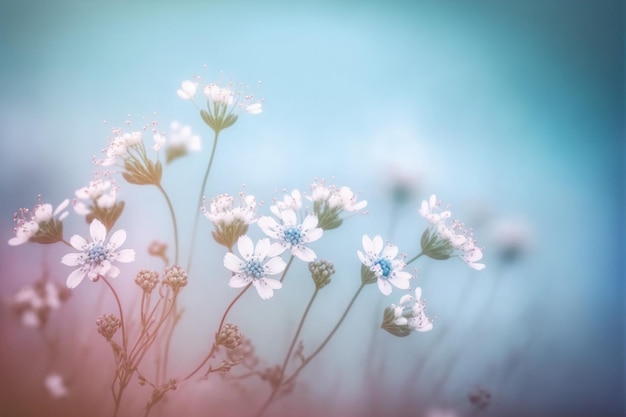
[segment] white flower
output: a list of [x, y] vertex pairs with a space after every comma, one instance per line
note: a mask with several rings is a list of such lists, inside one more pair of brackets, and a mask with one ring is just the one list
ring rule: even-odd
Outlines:
[[306, 262], [310, 262], [316, 259], [316, 255], [314, 251], [304, 245], [322, 238], [323, 230], [317, 227], [318, 223], [318, 218], [314, 215], [308, 215], [301, 224], [297, 224], [297, 218], [296, 213], [292, 210], [287, 209], [279, 212], [282, 224], [278, 224], [274, 218], [267, 216], [261, 217], [258, 221], [259, 226], [265, 234], [279, 241], [278, 251], [271, 255], [277, 255], [283, 252], [287, 249], [291, 249], [291, 254]]
[[224, 266], [235, 274], [230, 279], [229, 285], [234, 288], [240, 288], [252, 283], [255, 287], [259, 295], [263, 299], [270, 299], [273, 295], [273, 290], [282, 288], [282, 283], [278, 280], [267, 277], [278, 274], [285, 270], [286, 266], [285, 262], [279, 257], [270, 257], [267, 262], [263, 263], [270, 253], [276, 244], [271, 245], [269, 239], [265, 238], [258, 241], [255, 248], [251, 239], [248, 236], [244, 235], [237, 240], [237, 247], [242, 259], [238, 257], [231, 252], [226, 253], [223, 260]]
[[481, 270], [485, 268], [485, 264], [477, 262], [483, 258], [483, 250], [477, 246], [474, 238], [472, 230], [466, 230], [464, 224], [457, 220], [453, 220], [451, 225], [446, 224], [447, 219], [451, 217], [451, 212], [448, 210], [441, 211], [440, 207], [441, 203], [437, 200], [436, 195], [432, 194], [428, 201], [422, 201], [419, 212], [431, 225], [430, 233], [438, 238], [432, 238], [428, 240], [427, 246], [422, 245], [422, 250], [425, 255], [435, 257], [435, 259], [446, 259], [455, 255], [463, 261], [471, 268], [477, 270]]
[[[190, 81], [184, 81], [181, 88], [176, 93], [183, 99], [193, 101], [198, 85], [201, 89], [203, 94], [206, 99], [206, 108], [200, 109], [202, 120], [217, 133], [233, 125], [237, 121], [239, 113], [246, 112], [253, 115], [262, 113], [262, 105], [263, 99], [259, 100], [247, 92], [250, 86], [245, 86], [241, 83], [235, 84], [231, 82], [224, 85], [219, 82], [213, 82], [206, 84], [200, 84]], [[199, 76], [195, 78], [199, 81]]]
[[188, 100], [192, 99], [195, 96], [197, 87], [197, 83], [194, 82], [189, 80], [186, 80], [182, 82], [181, 88], [177, 90], [177, 94], [181, 99]]
[[240, 205], [237, 207], [234, 206], [234, 197], [227, 194], [222, 194], [212, 199], [211, 198], [208, 211], [203, 205], [202, 209], [206, 217], [216, 226], [228, 226], [238, 221], [245, 224], [249, 224], [254, 222], [255, 209], [256, 205], [256, 200], [254, 196], [240, 194]]
[[425, 312], [426, 308], [426, 301], [421, 299], [421, 288], [417, 287], [415, 291], [415, 296], [406, 295], [401, 298], [398, 306], [392, 305], [392, 309], [394, 309], [394, 314], [396, 318], [394, 323], [398, 325], [405, 325], [413, 330], [421, 332], [426, 332], [432, 330], [433, 326], [432, 320], [426, 316]]
[[402, 259], [396, 259], [398, 252], [397, 246], [390, 244], [384, 245], [382, 237], [378, 235], [371, 240], [368, 235], [363, 235], [362, 242], [364, 253], [357, 249], [357, 254], [360, 260], [370, 271], [374, 273], [377, 279], [377, 285], [382, 294], [387, 295], [391, 294], [392, 290], [391, 284], [400, 289], [408, 289], [410, 285], [411, 274], [403, 270], [406, 265]]
[[228, 106], [234, 103], [234, 94], [229, 87], [221, 87], [216, 84], [210, 84], [203, 87], [203, 92], [207, 100], [213, 101], [215, 103], [223, 104]]
[[100, 179], [97, 179], [92, 181], [86, 186], [75, 191], [75, 195], [78, 200], [74, 201], [73, 206], [74, 210], [77, 214], [85, 216], [91, 213], [91, 209], [81, 200], [88, 200], [100, 209], [107, 209], [113, 207], [117, 201], [117, 188], [111, 188], [112, 184], [110, 181], [104, 181]]
[[254, 115], [262, 113], [262, 104], [260, 103], [253, 103], [255, 104], [248, 105], [246, 108], [246, 112], [248, 112], [250, 114]]
[[19, 315], [21, 321], [24, 326], [38, 328], [46, 323], [51, 310], [58, 309], [66, 298], [68, 294], [62, 292], [54, 283], [42, 280], [26, 286], [20, 289], [13, 297], [11, 304], [12, 309]]
[[53, 212], [51, 204], [38, 203], [31, 211], [26, 208], [20, 209], [14, 216], [14, 220], [16, 224], [14, 228], [15, 237], [11, 238], [8, 242], [9, 245], [16, 246], [27, 242], [33, 238], [35, 238], [40, 231], [47, 236], [41, 237], [50, 237], [54, 240], [61, 240], [63, 236], [49, 236], [57, 229], [52, 227], [55, 221], [61, 221], [69, 214], [65, 210], [69, 204], [69, 199], [65, 199]]
[[187, 151], [201, 151], [201, 140], [199, 136], [193, 134], [190, 126], [183, 126], [177, 121], [173, 121], [170, 125], [170, 131], [168, 143], [168, 147], [183, 148]]
[[284, 210], [291, 210], [296, 211], [302, 208], [302, 199], [300, 191], [295, 189], [289, 194], [284, 195], [283, 201], [276, 201], [276, 204], [270, 206], [270, 210], [275, 216], [280, 217], [280, 212]]
[[49, 393], [53, 398], [58, 399], [67, 396], [68, 390], [66, 386], [62, 376], [56, 373], [51, 373], [44, 379], [44, 384]]
[[126, 238], [126, 232], [121, 229], [112, 234], [108, 244], [103, 243], [105, 242], [107, 231], [104, 225], [98, 220], [94, 219], [90, 226], [90, 230], [91, 242], [87, 242], [84, 238], [78, 235], [73, 235], [70, 240], [71, 245], [81, 252], [66, 254], [60, 261], [67, 266], [79, 266], [67, 278], [66, 284], [68, 288], [74, 288], [79, 285], [86, 275], [92, 281], [96, 280], [101, 276], [113, 278], [117, 277], [120, 271], [112, 262], [132, 262], [135, 258], [135, 251], [131, 249], [126, 249], [116, 252], [115, 250], [125, 242]]
[[448, 218], [451, 216], [451, 212], [448, 210], [441, 210], [440, 207], [441, 203], [437, 199], [435, 194], [430, 196], [429, 201], [423, 200], [420, 206], [419, 212], [430, 224], [435, 225]]

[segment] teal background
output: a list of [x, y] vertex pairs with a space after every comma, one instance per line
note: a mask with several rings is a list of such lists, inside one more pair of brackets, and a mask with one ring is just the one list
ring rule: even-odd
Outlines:
[[[437, 317], [434, 332], [398, 339], [369, 332], [384, 306], [397, 301], [399, 290], [382, 302], [372, 287], [352, 315], [316, 371], [310, 370], [309, 381], [327, 377], [330, 382], [309, 391], [310, 397], [323, 399], [330, 409], [390, 416], [439, 405], [469, 416], [466, 394], [478, 385], [493, 390], [493, 404], [483, 415], [535, 415], [620, 416], [624, 408], [623, 83], [623, 4], [618, 1], [505, 1], [295, 2], [1, 2], [0, 7], [0, 193], [0, 235], [7, 240], [12, 236], [11, 216], [18, 207], [32, 207], [38, 194], [55, 205], [91, 180], [92, 158], [105, 145], [110, 126], [122, 125], [128, 113], [138, 126], [142, 117], [156, 117], [163, 128], [173, 119], [189, 125], [203, 138], [203, 152], [170, 167], [164, 183], [180, 207], [181, 228], [188, 235], [200, 180], [210, 149], [211, 135], [190, 104], [175, 97], [181, 81], [199, 73], [207, 81], [224, 74], [247, 84], [262, 80], [258, 94], [266, 99], [261, 116], [242, 115], [236, 125], [223, 133], [206, 196], [245, 189], [269, 204], [282, 188], [306, 190], [314, 177], [334, 178], [337, 184], [350, 186], [369, 202], [369, 214], [352, 219], [326, 243], [314, 245], [320, 256], [332, 258], [344, 272], [325, 312], [332, 322], [359, 280], [353, 271], [362, 233], [381, 234], [412, 256], [418, 251], [417, 238], [425, 226], [417, 212], [418, 202], [433, 193], [452, 205], [453, 215], [476, 227], [476, 237], [485, 250], [486, 271], [473, 272], [460, 262], [420, 260], [419, 282], [429, 302], [429, 313]], [[121, 183], [128, 208], [120, 227], [142, 231], [129, 238], [128, 246], [146, 244], [154, 227], [169, 234], [169, 224], [158, 224], [167, 213], [157, 193]], [[5, 301], [27, 281], [42, 257], [52, 263], [63, 250], [0, 246], [0, 290]], [[504, 218], [522, 218], [532, 229], [532, 245], [520, 262], [502, 266], [488, 234], [490, 222]], [[17, 346], [37, 340], [7, 324], [3, 333], [1, 384], [26, 397], [31, 381], [8, 362], [20, 363]], [[409, 173], [416, 181], [415, 197], [390, 218], [389, 172], [394, 167]], [[189, 329], [201, 322], [203, 296], [213, 291], [213, 284], [199, 282], [190, 296]], [[219, 262], [223, 252], [211, 244], [207, 223], [199, 246], [212, 248], [205, 262]], [[81, 296], [89, 297], [90, 287], [85, 282], [71, 301], [79, 309]], [[421, 357], [429, 360], [419, 379], [410, 376]], [[275, 302], [282, 308], [296, 308], [302, 300], [291, 298]], [[384, 371], [367, 374], [368, 365], [384, 358]], [[74, 216], [66, 230], [79, 234], [83, 223]], [[26, 408], [6, 396], [2, 405], [6, 410]], [[445, 343], [438, 339], [437, 329], [447, 329]], [[10, 323], [13, 317], [3, 308], [2, 322]], [[451, 374], [444, 378], [446, 365], [455, 361]], [[429, 396], [440, 379], [444, 388]], [[379, 347], [368, 354], [370, 340]], [[69, 271], [60, 268], [59, 283]]]

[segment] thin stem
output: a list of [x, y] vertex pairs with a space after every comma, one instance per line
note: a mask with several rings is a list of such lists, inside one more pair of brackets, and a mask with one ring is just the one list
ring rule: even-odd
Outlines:
[[229, 312], [237, 301], [242, 297], [245, 292], [249, 289], [252, 284], [250, 283], [233, 299], [226, 309], [222, 317], [218, 328], [215, 335], [215, 340], [212, 345], [211, 349], [207, 355], [199, 365], [189, 374], [180, 381], [188, 380], [200, 370], [209, 360], [213, 355], [217, 349], [217, 338], [218, 338], [227, 316]]
[[178, 230], [176, 218], [174, 209], [171, 201], [168, 195], [161, 185], [157, 183], [156, 187], [160, 190], [167, 202], [171, 217], [174, 231], [175, 251], [175, 259], [174, 264], [178, 264], [179, 254], [179, 245]]
[[109, 288], [113, 294], [117, 304], [120, 317], [120, 325], [122, 332], [122, 341], [124, 352], [127, 348], [127, 341], [126, 328], [124, 318], [123, 311], [120, 300], [117, 293], [113, 287], [106, 278], [102, 275], [99, 276], [105, 283]]
[[190, 242], [191, 247], [190, 247], [188, 263], [186, 269], [188, 274], [191, 268], [193, 255], [193, 250], [195, 246], [195, 242], [197, 234], [198, 224], [200, 213], [200, 207], [202, 203], [204, 193], [213, 161], [216, 150], [219, 135], [219, 131], [215, 131], [214, 139], [209, 161], [203, 180], [200, 190], [199, 194], [194, 223], [192, 230], [192, 236]]
[[297, 329], [284, 360], [281, 369], [281, 374], [279, 382], [275, 386], [272, 391], [270, 395], [261, 408], [256, 416], [260, 416], [270, 404], [278, 392], [282, 385], [282, 383], [285, 373], [286, 368], [292, 353], [310, 309], [320, 289], [316, 288], [302, 316]]
[[286, 276], [287, 272], [289, 269], [294, 259], [294, 255], [292, 254], [286, 266], [286, 267], [281, 276], [280, 281], [282, 283]]
[[287, 384], [291, 382], [299, 373], [326, 345], [334, 335], [343, 322], [354, 303], [357, 298], [366, 284], [362, 283], [352, 298], [341, 317], [335, 326], [326, 338], [318, 348], [310, 355], [309, 355], [297, 369], [283, 384]]
[[408, 265], [415, 261], [419, 258], [425, 254], [422, 252], [416, 255], [416, 256], [412, 258], [408, 261], [407, 260], [406, 265]]

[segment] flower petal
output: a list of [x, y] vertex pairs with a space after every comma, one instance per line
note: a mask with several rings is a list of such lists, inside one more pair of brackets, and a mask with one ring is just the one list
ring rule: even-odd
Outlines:
[[271, 247], [270, 240], [266, 238], [265, 239], [261, 239], [257, 242], [254, 253], [258, 258], [259, 261], [265, 259], [265, 258]]
[[73, 235], [70, 239], [70, 244], [76, 249], [81, 251], [85, 249], [85, 246], [87, 246], [87, 242], [82, 236], [78, 235]]
[[68, 266], [76, 266], [82, 264], [83, 253], [70, 253], [65, 255], [61, 258], [61, 263]]
[[304, 220], [302, 224], [302, 228], [305, 232], [316, 228], [318, 224], [318, 219], [316, 215], [310, 214]]
[[238, 238], [237, 244], [238, 250], [243, 259], [250, 260], [254, 253], [254, 246], [252, 240], [247, 235], [243, 235]]
[[297, 257], [301, 260], [305, 262], [309, 262], [314, 261], [317, 257], [314, 251], [311, 249], [302, 245], [297, 245], [293, 247], [291, 251], [293, 255]]
[[86, 271], [80, 268], [75, 270], [67, 277], [66, 284], [66, 286], [71, 289], [75, 288], [81, 283], [84, 278], [86, 274]]
[[379, 289], [383, 295], [387, 296], [391, 294], [392, 290], [391, 284], [385, 279], [379, 278], [377, 280], [377, 284]]
[[233, 272], [237, 273], [241, 272], [245, 264], [242, 260], [231, 252], [227, 252], [224, 257], [223, 262], [224, 267]]
[[381, 256], [388, 259], [392, 259], [396, 257], [398, 253], [398, 247], [392, 244], [387, 244], [383, 249]]
[[279, 273], [283, 272], [286, 267], [286, 264], [282, 258], [278, 257], [273, 257], [268, 260], [263, 266], [264, 270], [267, 275], [275, 275]]
[[125, 242], [127, 235], [125, 230], [124, 229], [120, 229], [113, 233], [109, 240], [109, 242], [107, 246], [112, 250], [113, 250], [120, 246]]
[[307, 231], [303, 239], [304, 242], [307, 243], [311, 242], [316, 241], [322, 237], [323, 233], [323, 229], [319, 228], [314, 228], [314, 229]]
[[233, 288], [239, 288], [244, 287], [249, 284], [252, 280], [252, 278], [244, 274], [236, 274], [231, 277], [231, 278], [229, 282], [229, 286]]
[[90, 236], [94, 242], [101, 243], [105, 240], [107, 231], [105, 226], [97, 219], [94, 219], [90, 225]]
[[135, 255], [136, 257], [135, 251], [132, 249], [125, 249], [115, 253], [114, 259], [119, 262], [127, 263], [132, 262], [135, 260]]

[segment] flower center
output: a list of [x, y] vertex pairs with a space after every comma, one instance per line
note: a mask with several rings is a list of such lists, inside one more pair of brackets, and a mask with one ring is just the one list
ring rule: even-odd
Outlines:
[[391, 273], [392, 269], [391, 261], [389, 259], [383, 258], [379, 258], [379, 259], [375, 261], [373, 265], [375, 266], [379, 266], [383, 277], [388, 278], [389, 274]]
[[260, 262], [256, 260], [251, 260], [246, 263], [245, 267], [245, 271], [247, 275], [252, 277], [255, 279], [259, 279], [263, 277], [264, 275], [264, 271], [262, 266]]
[[103, 246], [98, 244], [94, 244], [86, 253], [87, 257], [86, 263], [93, 265], [99, 265], [103, 261], [107, 259], [108, 254], [106, 250]]
[[300, 230], [294, 227], [289, 227], [284, 230], [284, 234], [283, 238], [285, 242], [292, 246], [295, 246], [302, 243], [302, 234]]

